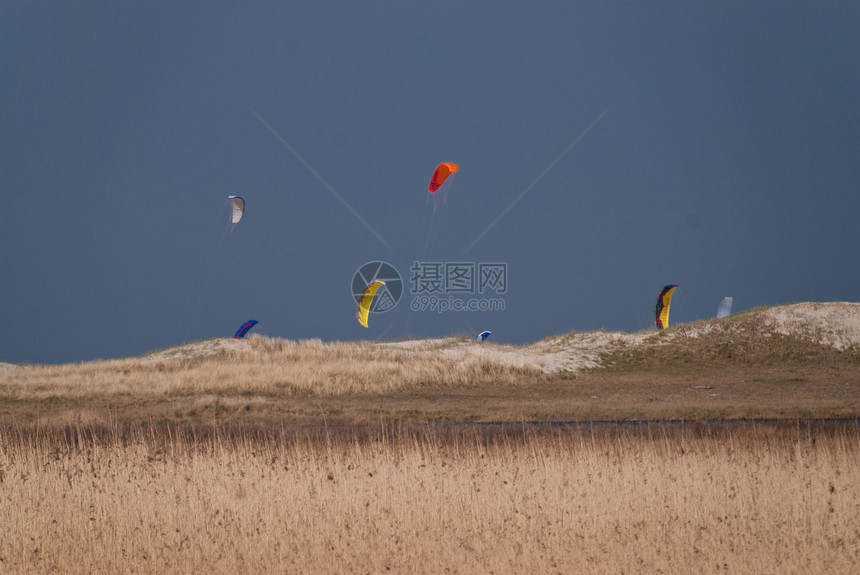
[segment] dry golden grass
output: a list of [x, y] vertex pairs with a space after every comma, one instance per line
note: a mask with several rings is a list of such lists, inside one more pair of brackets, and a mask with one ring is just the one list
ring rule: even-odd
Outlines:
[[317, 419], [341, 398], [368, 402], [366, 408], [350, 418], [375, 420], [380, 396], [429, 391], [463, 393], [480, 387], [519, 388], [543, 375], [533, 370], [505, 366], [486, 359], [468, 362], [440, 361], [437, 349], [408, 350], [353, 343], [326, 343], [316, 340], [298, 342], [260, 338], [245, 340], [216, 340], [139, 358], [62, 365], [26, 366], [0, 371], [0, 423], [62, 424], [67, 423], [109, 423], [113, 421], [198, 421], [216, 423], [228, 420], [280, 421], [287, 419]]
[[459, 573], [857, 573], [860, 566], [860, 429], [855, 425], [737, 425], [727, 426], [580, 427], [576, 428], [379, 426], [320, 428], [139, 426], [103, 428], [4, 429], [0, 434], [0, 571], [15, 573], [272, 573], [444, 572]]
[[[429, 349], [408, 350], [393, 348], [384, 349], [365, 343], [324, 343], [319, 340], [297, 341], [251, 338], [230, 346], [218, 347], [219, 340], [201, 343], [203, 351], [188, 351], [184, 356], [181, 348], [168, 353], [129, 359], [50, 366], [28, 366], [2, 373], [5, 395], [25, 394], [45, 399], [61, 395], [72, 398], [121, 396], [125, 394], [182, 396], [213, 392], [268, 396], [312, 395], [322, 397], [371, 393], [378, 394], [431, 387], [437, 389], [477, 386], [490, 381], [504, 385], [514, 384], [527, 370], [504, 367], [489, 360], [459, 364], [440, 360], [437, 351]], [[206, 345], [214, 348], [215, 353], [205, 353]]]

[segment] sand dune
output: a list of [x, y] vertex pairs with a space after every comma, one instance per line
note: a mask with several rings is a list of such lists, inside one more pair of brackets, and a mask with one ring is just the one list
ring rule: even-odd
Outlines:
[[[504, 366], [539, 370], [544, 373], [573, 372], [601, 367], [603, 356], [619, 349], [639, 349], [657, 346], [665, 346], [693, 339], [707, 340], [710, 345], [719, 345], [740, 336], [766, 339], [778, 334], [834, 348], [841, 351], [860, 348], [860, 303], [848, 302], [817, 303], [807, 302], [753, 310], [720, 319], [712, 319], [673, 326], [663, 331], [650, 330], [632, 333], [596, 331], [590, 332], [576, 332], [550, 337], [526, 346], [516, 346], [488, 342], [477, 342], [456, 337], [373, 343], [336, 344], [363, 346], [378, 354], [399, 350], [438, 352], [438, 357], [454, 362], [493, 362]], [[250, 339], [219, 338], [177, 346], [145, 355], [141, 359], [148, 362], [182, 360], [251, 351], [253, 339], [274, 339], [252, 334]], [[18, 370], [16, 365], [0, 362], [0, 371]]]
[[[589, 332], [576, 332], [550, 337], [526, 346], [516, 346], [486, 342], [482, 343], [455, 337], [374, 343], [369, 345], [377, 354], [390, 350], [437, 351], [439, 357], [454, 362], [493, 362], [504, 366], [539, 370], [545, 373], [571, 372], [602, 367], [602, 356], [622, 348], [631, 349], [670, 345], [692, 339], [707, 339], [710, 345], [719, 345], [739, 336], [766, 339], [777, 333], [841, 350], [860, 347], [860, 303], [846, 302], [811, 303], [807, 302], [753, 310], [720, 319], [712, 319], [673, 326], [664, 331], [648, 330], [634, 333], [597, 331]], [[153, 361], [211, 356], [224, 352], [238, 352], [251, 349], [250, 341], [221, 338], [177, 347], [147, 355], [146, 360]]]
[[380, 348], [421, 349], [439, 348], [442, 357], [457, 361], [480, 361], [489, 360], [513, 367], [535, 368], [547, 373], [597, 368], [602, 366], [601, 357], [621, 347], [634, 348], [671, 345], [679, 341], [694, 338], [709, 339], [711, 345], [720, 345], [721, 341], [742, 335], [765, 339], [775, 334], [785, 335], [843, 350], [860, 347], [860, 303], [830, 302], [826, 303], [801, 303], [757, 310], [728, 317], [678, 325], [662, 332], [654, 330], [632, 333], [598, 331], [566, 334], [549, 338], [524, 347], [462, 341], [451, 339], [419, 340], [378, 344]]
[[753, 414], [775, 416], [800, 413], [827, 416], [857, 413], [860, 366], [860, 303], [805, 303], [757, 309], [720, 319], [711, 319], [633, 333], [596, 331], [567, 333], [522, 346], [477, 341], [464, 337], [388, 342], [324, 342], [318, 339], [297, 341], [253, 335], [247, 339], [220, 338], [183, 345], [132, 358], [52, 366], [0, 366], [0, 393], [5, 399], [0, 420], [45, 422], [126, 420], [207, 421], [214, 417], [245, 421], [315, 421], [325, 408], [343, 421], [362, 421], [383, 416], [394, 418], [506, 421], [523, 419], [725, 417]]

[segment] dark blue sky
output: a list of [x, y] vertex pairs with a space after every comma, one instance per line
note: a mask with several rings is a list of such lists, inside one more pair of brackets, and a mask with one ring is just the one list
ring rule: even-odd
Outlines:
[[[274, 338], [340, 340], [436, 336], [490, 329], [496, 342], [525, 343], [570, 330], [650, 330], [657, 291], [676, 282], [671, 324], [712, 317], [722, 297], [734, 296], [734, 311], [799, 301], [857, 301], [860, 287], [860, 10], [856, 2], [555, 2], [299, 3], [152, 2], [4, 2], [0, 7], [0, 186], [5, 212], [0, 232], [0, 361], [51, 363], [131, 356], [203, 338], [230, 336], [246, 319], [260, 320], [254, 331]], [[508, 264], [504, 312], [410, 312], [410, 266], [415, 261]], [[388, 261], [405, 277], [404, 297], [392, 311], [371, 315], [369, 330], [358, 326], [351, 291], [352, 274], [365, 262]], [[442, 161], [461, 165], [446, 185], [447, 202], [434, 213], [426, 189], [433, 170]], [[237, 194], [247, 200], [246, 220], [230, 230], [227, 196]]]

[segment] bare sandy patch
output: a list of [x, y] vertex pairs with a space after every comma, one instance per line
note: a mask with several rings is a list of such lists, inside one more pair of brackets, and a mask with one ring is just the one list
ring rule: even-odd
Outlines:
[[437, 350], [441, 359], [469, 364], [490, 362], [504, 366], [523, 369], [535, 369], [545, 373], [571, 372], [600, 367], [600, 356], [620, 345], [638, 345], [656, 334], [644, 332], [638, 333], [608, 332], [594, 332], [572, 333], [556, 336], [525, 346], [518, 346], [449, 338], [380, 343], [375, 345], [375, 349], [398, 349], [428, 351]]
[[774, 331], [786, 335], [797, 335], [824, 345], [828, 345], [840, 350], [860, 346], [860, 303], [844, 302], [812, 303], [807, 302], [766, 309], [764, 313], [775, 322]]
[[250, 341], [246, 339], [224, 338], [203, 341], [191, 343], [171, 348], [150, 353], [140, 358], [146, 361], [152, 361], [179, 360], [218, 355], [228, 352], [237, 352], [250, 350]]

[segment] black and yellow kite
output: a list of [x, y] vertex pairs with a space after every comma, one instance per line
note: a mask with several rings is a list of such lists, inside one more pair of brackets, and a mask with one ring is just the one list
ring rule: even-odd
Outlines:
[[668, 327], [669, 321], [670, 304], [673, 293], [678, 286], [676, 285], [665, 285], [659, 294], [657, 300], [655, 314], [655, 323], [659, 329], [664, 329]]

